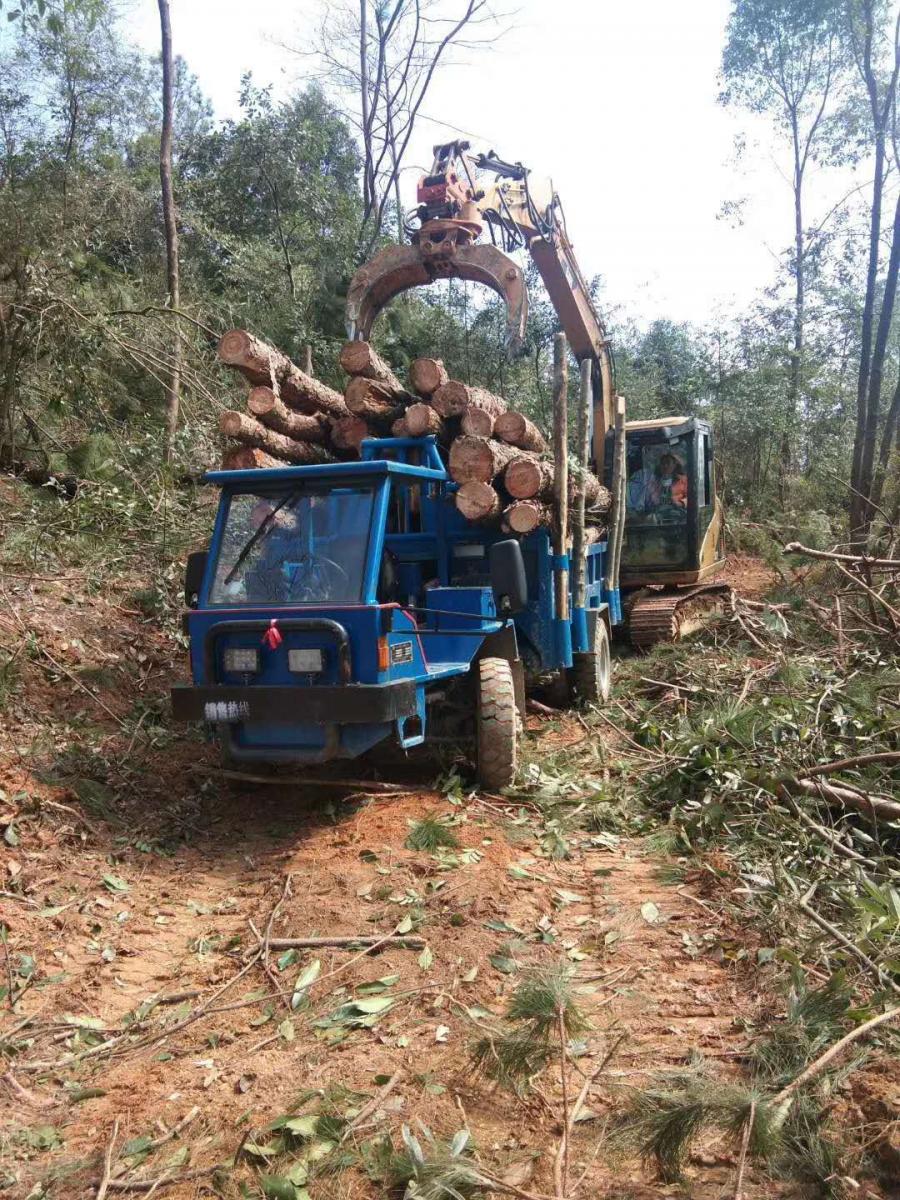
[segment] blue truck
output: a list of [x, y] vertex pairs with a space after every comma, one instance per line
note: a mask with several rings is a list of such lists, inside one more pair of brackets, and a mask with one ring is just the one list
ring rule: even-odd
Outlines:
[[576, 696], [586, 701], [604, 700], [610, 684], [609, 628], [617, 603], [604, 589], [606, 542], [586, 547], [585, 605], [561, 621], [555, 614], [554, 572], [569, 568], [553, 554], [550, 531], [543, 527], [520, 541], [463, 520], [453, 504], [454, 488], [434, 438], [372, 439], [363, 443], [361, 462], [209, 473], [207, 480], [222, 490], [210, 548], [190, 556], [186, 577], [192, 684], [172, 689], [174, 717], [208, 724], [230, 759], [241, 762], [315, 762], [356, 757], [391, 738], [403, 749], [426, 743], [437, 708], [454, 703], [472, 718], [478, 777], [483, 787], [500, 788], [513, 781], [528, 678], [555, 672], [565, 673]]

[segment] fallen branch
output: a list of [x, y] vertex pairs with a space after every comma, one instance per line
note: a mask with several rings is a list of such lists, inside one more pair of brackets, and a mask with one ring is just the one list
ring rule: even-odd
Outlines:
[[800, 793], [836, 803], [873, 818], [880, 817], [889, 820], [900, 820], [900, 803], [881, 796], [873, 796], [850, 787], [827, 783], [820, 779], [797, 779], [791, 778], [780, 781], [789, 792]]
[[900, 763], [900, 751], [883, 751], [846, 758], [823, 764], [808, 769], [803, 773], [807, 777], [826, 774], [833, 774], [855, 767], [884, 762], [891, 763]]
[[854, 942], [812, 908], [806, 901], [801, 899], [797, 901], [799, 907], [809, 918], [849, 952], [863, 965], [875, 975], [881, 985], [889, 988], [900, 996], [900, 986], [887, 976], [880, 965], [862, 951]]
[[775, 1122], [776, 1127], [783, 1124], [794, 1096], [798, 1090], [817, 1076], [852, 1043], [859, 1040], [876, 1028], [887, 1023], [900, 1015], [900, 1007], [896, 1007], [871, 1019], [853, 1030], [835, 1043], [774, 1097], [771, 1104], [776, 1107]]
[[271, 949], [278, 950], [297, 948], [342, 947], [352, 947], [365, 946], [371, 949], [377, 945], [395, 946], [407, 949], [424, 949], [426, 945], [425, 939], [400, 935], [377, 936], [359, 935], [357, 936], [294, 938], [271, 938], [268, 944]]
[[390, 1078], [386, 1084], [368, 1101], [354, 1118], [345, 1128], [339, 1140], [339, 1144], [344, 1142], [356, 1128], [360, 1126], [377, 1109], [396, 1087], [403, 1075], [403, 1071], [397, 1071]]
[[791, 542], [784, 546], [782, 553], [787, 554], [801, 554], [813, 558], [861, 565], [870, 568], [900, 571], [900, 560], [871, 558], [864, 555], [855, 555], [821, 551], [807, 547], [797, 542]]

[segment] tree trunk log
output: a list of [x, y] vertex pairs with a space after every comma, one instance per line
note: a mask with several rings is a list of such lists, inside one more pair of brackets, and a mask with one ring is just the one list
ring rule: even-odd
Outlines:
[[495, 417], [506, 411], [506, 402], [483, 388], [469, 386], [461, 382], [451, 380], [439, 388], [431, 398], [431, 405], [444, 417], [461, 416], [471, 405], [483, 409]]
[[460, 425], [462, 433], [469, 436], [491, 437], [494, 433], [495, 423], [495, 417], [486, 410], [471, 405], [463, 414]]
[[474, 522], [484, 522], [496, 519], [501, 513], [501, 500], [499, 494], [489, 483], [472, 480], [461, 485], [455, 496], [456, 507], [463, 517]]
[[547, 448], [546, 440], [535, 424], [522, 414], [515, 412], [507, 412], [497, 417], [494, 426], [494, 436], [509, 444], [532, 452], [543, 453]]
[[331, 439], [333, 444], [337, 449], [359, 453], [362, 440], [373, 436], [373, 432], [368, 424], [362, 417], [351, 415], [346, 417], [336, 419], [332, 421], [331, 430]]
[[553, 464], [521, 453], [513, 451], [513, 456], [505, 470], [504, 485], [511, 496], [516, 499], [528, 499], [540, 496], [545, 497], [552, 496], [554, 480]]
[[[553, 464], [518, 452], [507, 467], [504, 476], [504, 485], [513, 499], [552, 498], [555, 478]], [[585, 473], [583, 479], [586, 507], [604, 512], [609, 508], [611, 500], [610, 493], [593, 474]], [[569, 496], [573, 496], [579, 483], [573, 472], [569, 480]]]
[[412, 362], [409, 369], [409, 377], [412, 388], [420, 395], [427, 398], [431, 397], [437, 390], [449, 381], [449, 375], [441, 360], [430, 358], [419, 358]]
[[340, 355], [340, 365], [348, 375], [365, 377], [383, 384], [395, 393], [403, 393], [405, 389], [388, 364], [380, 357], [375, 349], [366, 341], [355, 340], [345, 343]]
[[355, 415], [371, 420], [378, 420], [388, 423], [400, 418], [403, 414], [404, 405], [398, 402], [401, 398], [387, 385], [363, 376], [356, 376], [350, 380], [345, 391], [345, 398], [348, 410]]
[[406, 438], [414, 436], [409, 427], [408, 417], [402, 417], [397, 419], [392, 423], [391, 430], [391, 436], [398, 438]]
[[584, 531], [583, 542], [585, 547], [591, 546], [607, 539], [608, 533], [606, 526], [587, 526]]
[[307, 415], [294, 412], [281, 402], [270, 387], [258, 386], [251, 389], [248, 401], [248, 410], [268, 427], [297, 440], [315, 442], [326, 442], [329, 428], [325, 415]]
[[444, 420], [430, 405], [422, 403], [414, 403], [406, 410], [405, 419], [411, 436], [423, 436], [431, 434], [441, 437], [445, 436], [446, 428]]
[[234, 470], [276, 468], [284, 467], [284, 462], [275, 458], [261, 450], [250, 446], [238, 446], [227, 450], [223, 456], [222, 463], [222, 470]]
[[334, 417], [346, 416], [349, 412], [340, 394], [300, 370], [286, 355], [244, 330], [234, 329], [225, 334], [219, 342], [218, 355], [221, 361], [239, 372], [253, 385], [269, 385], [285, 404], [302, 412], [309, 413], [322, 412]]
[[449, 466], [451, 477], [456, 483], [464, 483], [474, 480], [489, 483], [500, 474], [511, 460], [522, 452], [498, 442], [486, 438], [466, 436], [460, 436], [452, 443], [449, 458]]
[[322, 446], [295, 440], [266, 427], [253, 417], [239, 412], [227, 410], [220, 415], [219, 424], [220, 432], [245, 444], [256, 448], [284, 461], [297, 464], [319, 463], [335, 461], [333, 455]]
[[527, 534], [540, 527], [550, 526], [552, 519], [552, 510], [550, 506], [535, 500], [519, 500], [509, 505], [503, 512], [503, 526], [511, 532], [519, 534]]

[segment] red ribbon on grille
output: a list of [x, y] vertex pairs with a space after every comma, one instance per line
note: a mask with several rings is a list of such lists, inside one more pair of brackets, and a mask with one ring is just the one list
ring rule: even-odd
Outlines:
[[276, 619], [272, 619], [268, 628], [263, 635], [262, 642], [271, 650], [276, 650], [282, 643], [283, 637], [277, 627]]

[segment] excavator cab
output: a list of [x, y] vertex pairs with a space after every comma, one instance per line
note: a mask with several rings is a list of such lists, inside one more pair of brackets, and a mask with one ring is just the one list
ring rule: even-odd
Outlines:
[[[661, 583], [684, 584], [699, 582], [722, 565], [721, 541], [722, 515], [715, 496], [712, 432], [708, 423], [694, 418], [674, 417], [645, 421], [633, 421], [626, 424], [626, 512], [620, 571], [622, 586], [642, 586]], [[611, 464], [612, 436], [608, 437], [607, 456]]]

